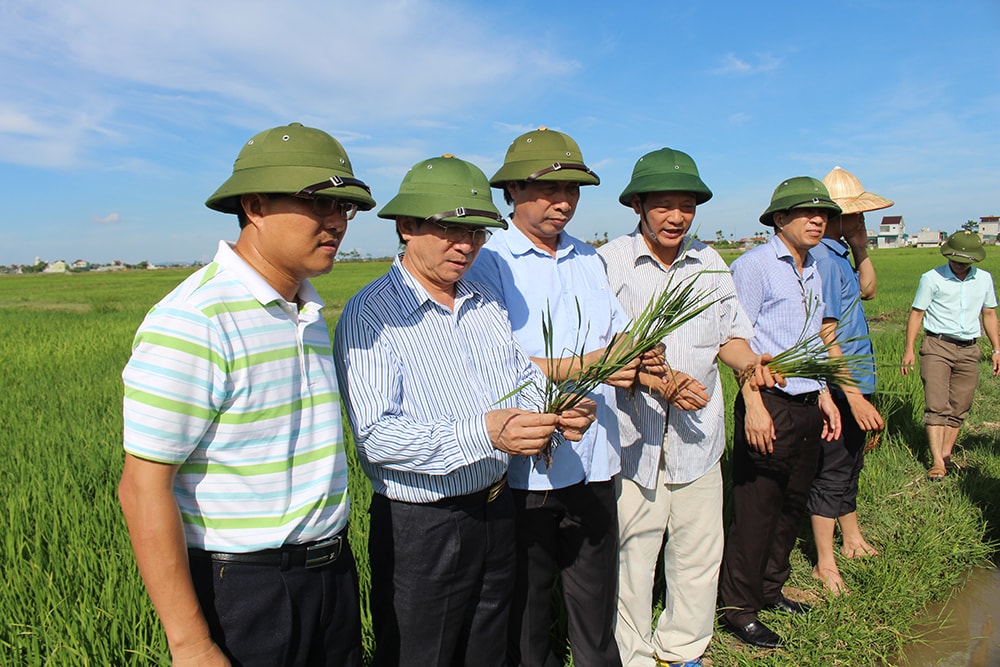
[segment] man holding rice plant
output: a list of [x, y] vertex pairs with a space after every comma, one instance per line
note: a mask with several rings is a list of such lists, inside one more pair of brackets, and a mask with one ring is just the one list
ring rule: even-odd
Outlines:
[[[723, 392], [716, 359], [741, 372], [749, 365], [762, 373], [760, 358], [747, 343], [754, 331], [738, 301], [730, 270], [716, 251], [687, 235], [699, 206], [713, 197], [689, 154], [666, 147], [641, 156], [619, 201], [640, 217], [636, 230], [599, 248], [607, 264], [609, 281], [625, 311], [634, 319], [657, 294], [690, 280], [713, 304], [663, 340], [669, 372], [653, 384], [658, 393], [618, 390], [616, 414], [622, 439], [622, 476], [618, 501], [620, 547], [617, 639], [624, 666], [697, 666], [713, 634], [718, 577], [723, 551], [723, 487], [720, 461], [726, 442]], [[653, 584], [662, 545], [665, 585], [665, 606], [652, 632]]]
[[334, 346], [339, 379], [362, 466], [374, 489], [370, 510], [371, 609], [376, 643], [374, 666], [435, 665], [503, 666], [515, 567], [514, 503], [505, 476], [510, 456], [534, 457], [546, 446], [558, 428], [565, 440], [579, 440], [593, 420], [593, 403], [587, 402], [559, 415], [539, 413], [542, 373], [515, 341], [504, 307], [487, 288], [462, 279], [491, 233], [508, 225], [493, 204], [486, 176], [471, 163], [447, 155], [422, 161], [408, 171], [397, 194], [377, 215], [393, 220], [405, 249], [385, 275], [369, 284], [349, 300], [337, 326]]
[[[581, 441], [559, 445], [548, 460], [520, 455], [511, 460], [509, 478], [517, 508], [517, 574], [508, 648], [510, 664], [538, 665], [555, 663], [550, 639], [553, 616], [552, 591], [557, 577], [561, 576], [573, 661], [580, 666], [620, 664], [614, 633], [618, 546], [614, 478], [620, 470], [617, 426], [610, 411], [611, 388], [603, 384], [590, 395], [597, 403], [597, 422]], [[508, 311], [514, 335], [540, 366], [558, 380], [567, 366], [555, 363], [547, 349], [571, 357], [576, 351], [599, 354], [629, 323], [607, 282], [604, 265], [594, 249], [564, 231], [576, 211], [582, 185], [599, 185], [599, 178], [585, 165], [578, 143], [561, 132], [540, 128], [517, 137], [509, 147], [503, 164], [490, 181], [513, 208], [510, 228], [492, 236], [468, 276], [489, 285], [500, 297]], [[610, 380], [627, 387], [635, 381], [637, 362]], [[549, 342], [542, 333], [545, 320], [551, 322]]]
[[211, 209], [236, 215], [241, 229], [235, 245], [221, 241], [214, 261], [188, 278], [151, 310], [137, 332], [131, 357], [124, 371], [124, 469], [118, 491], [139, 570], [164, 629], [174, 665], [362, 665], [358, 579], [347, 535], [349, 511], [347, 464], [330, 341], [320, 298], [308, 279], [330, 271], [348, 223], [357, 211], [374, 207], [367, 185], [355, 177], [343, 146], [327, 133], [295, 123], [258, 133], [241, 149], [230, 178], [205, 202]]
[[939, 251], [949, 260], [946, 264], [923, 274], [920, 278], [907, 324], [900, 372], [907, 376], [914, 366], [916, 341], [922, 327], [925, 335], [920, 348], [920, 373], [925, 392], [924, 420], [932, 461], [927, 477], [932, 480], [941, 480], [946, 476], [960, 428], [971, 408], [979, 376], [980, 349], [978, 339], [984, 331], [992, 347], [991, 363], [993, 376], [1000, 374], [1000, 336], [996, 310], [997, 302], [992, 275], [972, 265], [985, 259], [986, 252], [978, 235], [968, 231], [960, 231], [950, 235]]
[[[733, 517], [726, 540], [719, 593], [725, 627], [745, 643], [764, 648], [779, 648], [784, 644], [779, 636], [759, 619], [758, 612], [769, 609], [796, 614], [808, 612], [806, 605], [787, 599], [781, 590], [790, 573], [790, 558], [818, 461], [821, 439], [832, 440], [840, 435], [840, 416], [824, 383], [807, 377], [788, 377], [786, 387], [757, 390], [749, 383], [744, 384], [734, 406], [733, 486], [734, 490]], [[829, 216], [841, 214], [822, 182], [810, 177], [794, 177], [779, 184], [759, 222], [774, 228], [774, 236], [767, 244], [753, 248], [733, 262], [732, 271], [739, 299], [753, 326], [752, 350], [774, 356], [821, 332], [823, 309], [821, 278], [810, 251], [822, 240]]]
[[850, 384], [830, 384], [831, 395], [842, 417], [842, 433], [840, 438], [822, 443], [818, 470], [811, 489], [808, 504], [817, 553], [813, 576], [822, 581], [826, 589], [835, 594], [848, 592], [840, 573], [834, 553], [835, 524], [839, 524], [842, 536], [841, 553], [848, 558], [877, 555], [878, 551], [866, 541], [861, 532], [856, 512], [859, 477], [863, 466], [868, 431], [882, 431], [884, 420], [870, 400], [875, 388], [875, 362], [867, 323], [861, 301], [874, 298], [876, 291], [876, 274], [868, 253], [864, 213], [893, 206], [892, 201], [866, 191], [854, 174], [835, 166], [823, 179], [834, 202], [840, 206], [843, 214], [829, 221], [822, 242], [811, 250], [822, 278], [824, 307], [822, 336], [825, 341], [837, 344], [830, 352], [865, 356], [864, 366], [855, 373]]

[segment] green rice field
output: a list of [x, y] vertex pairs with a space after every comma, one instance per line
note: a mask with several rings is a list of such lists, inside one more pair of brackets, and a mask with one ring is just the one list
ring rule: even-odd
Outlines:
[[[127, 360], [134, 331], [149, 308], [192, 270], [169, 270], [0, 277], [0, 448], [6, 453], [0, 472], [0, 512], [4, 519], [0, 540], [0, 569], [6, 582], [0, 597], [0, 666], [41, 665], [169, 665], [165, 639], [138, 577], [115, 492], [122, 465], [121, 370]], [[945, 597], [971, 567], [990, 562], [1000, 532], [1000, 380], [991, 378], [985, 360], [977, 403], [953, 457], [963, 470], [934, 485], [924, 479], [928, 457], [921, 423], [922, 397], [919, 376], [900, 377], [898, 367], [909, 304], [920, 273], [943, 262], [936, 249], [873, 250], [872, 257], [878, 272], [878, 298], [866, 304], [880, 373], [880, 404], [890, 426], [879, 447], [870, 454], [862, 481], [859, 515], [870, 541], [881, 550], [883, 557], [839, 563], [852, 596], [828, 600], [810, 575], [813, 553], [807, 529], [794, 555], [791, 585], [802, 598], [816, 603], [816, 611], [804, 618], [763, 618], [790, 642], [785, 652], [747, 650], [720, 631], [707, 654], [713, 665], [889, 665], [927, 603]], [[331, 329], [349, 296], [388, 268], [388, 262], [338, 263], [330, 274], [313, 281], [327, 303]], [[351, 536], [367, 604], [366, 512], [370, 490], [356, 465], [352, 467], [353, 504]], [[990, 247], [981, 267], [1000, 277], [1000, 248]]]

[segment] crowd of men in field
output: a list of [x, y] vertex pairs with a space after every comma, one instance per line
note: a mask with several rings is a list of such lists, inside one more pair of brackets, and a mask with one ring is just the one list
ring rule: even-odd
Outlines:
[[[757, 617], [765, 608], [798, 615], [810, 610], [782, 593], [803, 512], [810, 513], [818, 553], [814, 575], [834, 594], [847, 591], [834, 556], [834, 531], [839, 522], [845, 558], [878, 555], [859, 530], [855, 502], [868, 432], [884, 428], [874, 404], [875, 368], [861, 301], [875, 296], [876, 280], [868, 253], [863, 213], [893, 205], [838, 167], [821, 180], [798, 176], [779, 183], [759, 221], [775, 234], [728, 267], [713, 249], [688, 235], [697, 208], [713, 197], [689, 154], [666, 147], [640, 157], [618, 201], [636, 216], [636, 229], [596, 250], [567, 233], [583, 186], [600, 184], [572, 137], [543, 127], [516, 137], [493, 178], [452, 154], [420, 161], [407, 172], [396, 195], [376, 213], [393, 222], [403, 249], [387, 272], [348, 301], [331, 340], [311, 278], [328, 272], [354, 213], [377, 206], [339, 141], [324, 132], [295, 123], [264, 131], [245, 143], [230, 177], [205, 203], [214, 210], [236, 215], [241, 229], [236, 243], [220, 242], [214, 261], [184, 281], [149, 313], [138, 332], [125, 373], [125, 464], [119, 493], [140, 573], [164, 628], [175, 665], [362, 665], [361, 599], [347, 528], [350, 507], [340, 399], [351, 425], [360, 462], [373, 487], [368, 544], [375, 665], [558, 665], [551, 639], [557, 582], [575, 665], [700, 665], [718, 614], [726, 630], [752, 646], [778, 650], [784, 642]], [[993, 374], [1000, 372], [1000, 349], [992, 277], [972, 265], [986, 256], [977, 236], [958, 233], [941, 248], [949, 262], [922, 277], [907, 331], [902, 373], [913, 367], [916, 338], [924, 330], [920, 369], [926, 388], [932, 480], [945, 476], [951, 451], [975, 390], [981, 324], [993, 347]], [[710, 305], [654, 348], [616, 366], [606, 381], [569, 409], [545, 411], [545, 383], [571, 380], [583, 365], [602, 361], [655, 295], [689, 279], [712, 296]], [[812, 334], [826, 341], [830, 354], [869, 359], [848, 378], [772, 376], [767, 362]], [[737, 373], [741, 386], [734, 406], [732, 523], [723, 527], [722, 455], [727, 437], [719, 361]], [[653, 625], [653, 590], [658, 560], [666, 583], [663, 611]], [[512, 213], [504, 217], [494, 205], [491, 188], [499, 189]]]

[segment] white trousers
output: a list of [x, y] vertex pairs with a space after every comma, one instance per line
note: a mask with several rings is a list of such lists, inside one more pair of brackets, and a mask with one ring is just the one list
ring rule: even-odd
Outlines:
[[[655, 489], [645, 489], [629, 479], [622, 479], [618, 503], [620, 544], [618, 607], [616, 637], [624, 667], [650, 667], [655, 665], [654, 654], [663, 661], [683, 661], [696, 659], [703, 654], [713, 634], [718, 581], [724, 541], [722, 513], [723, 491], [721, 468], [717, 462], [704, 476], [687, 484], [669, 484], [663, 482], [663, 470], [659, 472]], [[666, 586], [665, 605], [653, 632], [652, 627], [653, 591], [655, 568], [662, 545]]]

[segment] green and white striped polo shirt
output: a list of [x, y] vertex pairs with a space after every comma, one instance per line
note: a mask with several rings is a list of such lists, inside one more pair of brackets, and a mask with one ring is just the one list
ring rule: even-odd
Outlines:
[[174, 489], [182, 517], [188, 546], [214, 551], [245, 552], [323, 539], [345, 528], [349, 515], [348, 478], [337, 386], [328, 329], [321, 313], [323, 302], [308, 281], [298, 291], [303, 307], [288, 303], [223, 241], [213, 262], [185, 280], [150, 311], [137, 332], [130, 361], [124, 370], [124, 449], [136, 457], [180, 466]]

